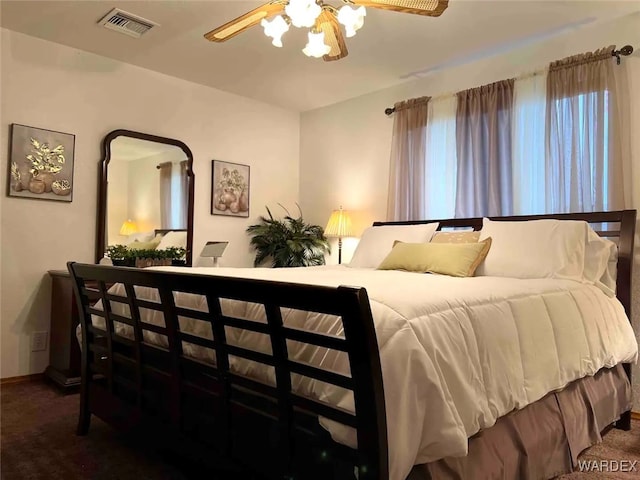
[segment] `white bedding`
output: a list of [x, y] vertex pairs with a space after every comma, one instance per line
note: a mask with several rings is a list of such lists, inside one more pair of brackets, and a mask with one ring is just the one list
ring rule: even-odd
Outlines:
[[[329, 286], [354, 285], [366, 287], [369, 296], [378, 339], [385, 393], [389, 446], [390, 480], [404, 480], [413, 466], [449, 456], [464, 456], [467, 452], [467, 439], [480, 430], [492, 426], [498, 417], [527, 405], [581, 377], [593, 374], [601, 368], [636, 360], [637, 348], [634, 334], [621, 304], [596, 287], [570, 280], [491, 277], [457, 278], [435, 275], [329, 266], [291, 269], [271, 269], [191, 268], [189, 273], [263, 279]], [[286, 324], [341, 335], [340, 324], [335, 317], [288, 312], [284, 319]], [[347, 374], [346, 355], [329, 355], [307, 346], [290, 350], [290, 356]], [[352, 398], [343, 391], [307, 380], [298, 382], [295, 388], [353, 410]], [[224, 313], [261, 320], [262, 309], [250, 304], [227, 301], [223, 304]], [[355, 435], [352, 429], [324, 419], [322, 423], [337, 442], [355, 446]], [[268, 339], [249, 332], [232, 331], [229, 340], [269, 351]], [[177, 305], [197, 309], [206, 309], [204, 298], [181, 293], [177, 298]], [[231, 367], [244, 373], [274, 379], [255, 365], [236, 361]], [[182, 322], [180, 328], [209, 336], [201, 321]], [[185, 272], [184, 268], [160, 267], [158, 269]], [[146, 320], [162, 323], [157, 315]]]

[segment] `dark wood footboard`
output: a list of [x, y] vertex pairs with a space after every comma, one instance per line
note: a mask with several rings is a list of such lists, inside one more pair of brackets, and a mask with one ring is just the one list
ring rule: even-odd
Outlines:
[[[81, 264], [70, 262], [68, 268], [73, 277], [83, 331], [81, 405], [78, 434], [87, 434], [92, 414], [121, 429], [149, 429], [156, 438], [171, 438], [184, 446], [197, 446], [213, 459], [231, 459], [234, 466], [243, 466], [270, 479], [353, 479], [356, 471], [360, 480], [388, 480], [387, 428], [379, 352], [368, 298], [365, 289], [350, 287], [331, 288], [243, 279]], [[347, 354], [351, 372], [348, 376], [292, 360], [287, 353], [291, 341]], [[292, 375], [314, 379], [353, 392], [355, 414], [292, 390]], [[283, 319], [282, 309], [292, 309], [334, 315], [341, 318], [345, 335], [336, 337], [290, 327]], [[224, 315], [220, 302], [227, 299], [263, 304], [267, 323]], [[268, 336], [272, 353], [259, 352], [227, 341], [227, 328], [246, 330]], [[357, 448], [352, 449], [334, 442], [318, 422], [319, 416], [354, 428], [357, 433]], [[274, 373], [274, 384], [241, 375], [230, 367], [230, 356], [269, 366]], [[201, 295], [206, 298], [206, 312], [177, 306], [173, 295], [180, 292]], [[208, 323], [214, 338], [206, 338], [181, 330], [179, 317]], [[211, 351], [216, 363], [203, 361], [184, 353], [186, 343]], [[164, 327], [141, 321], [141, 308], [162, 313]], [[137, 297], [136, 286], [157, 289], [160, 301], [155, 302]], [[166, 338], [167, 348], [144, 340], [149, 331]], [[122, 283], [126, 293], [122, 296], [108, 293], [107, 285]], [[115, 327], [117, 323], [128, 325], [132, 332], [131, 336], [120, 335]], [[130, 315], [119, 315], [113, 312], [115, 304], [125, 304]], [[104, 330], [92, 323], [91, 315], [104, 318]], [[102, 300], [102, 309], [93, 305]]]

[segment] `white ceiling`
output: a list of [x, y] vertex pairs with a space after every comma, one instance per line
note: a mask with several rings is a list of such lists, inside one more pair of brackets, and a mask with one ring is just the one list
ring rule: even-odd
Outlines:
[[119, 136], [111, 142], [111, 160], [124, 161], [130, 161], [160, 155], [165, 155], [167, 161], [173, 160], [173, 157], [181, 160], [186, 158], [182, 149], [176, 146], [125, 136]]
[[[300, 52], [306, 42], [304, 30], [293, 29], [284, 36], [284, 49], [273, 48], [259, 25], [221, 45], [205, 41], [202, 34], [265, 2], [244, 0], [222, 1], [163, 1], [95, 0], [53, 1], [1, 0], [0, 15], [2, 27], [95, 53], [191, 81], [298, 111], [310, 110], [392, 86], [412, 78], [415, 74], [458, 64], [551, 36], [586, 23], [610, 19], [640, 10], [640, 2], [624, 0], [583, 1], [579, 0], [450, 0], [449, 7], [440, 18], [434, 18], [369, 9], [365, 24], [356, 37], [347, 39], [349, 56], [339, 61], [329, 63], [307, 57]], [[100, 27], [97, 23], [114, 6], [161, 24], [139, 40]], [[325, 0], [337, 6], [341, 0]]]

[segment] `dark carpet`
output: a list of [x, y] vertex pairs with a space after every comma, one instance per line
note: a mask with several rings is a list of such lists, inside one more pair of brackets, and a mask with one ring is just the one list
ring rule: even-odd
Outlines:
[[[181, 480], [204, 477], [166, 455], [146, 447], [144, 443], [119, 433], [93, 416], [89, 436], [79, 437], [75, 435], [79, 398], [78, 394], [64, 395], [47, 383], [28, 382], [2, 386], [0, 393], [1, 410], [0, 425], [0, 478], [7, 480], [72, 480], [76, 479], [141, 480], [165, 479], [172, 480]], [[592, 460], [609, 460], [640, 461], [640, 425], [635, 421], [631, 432], [612, 430], [605, 436], [602, 444], [594, 446], [582, 454], [581, 459]], [[559, 478], [563, 480], [640, 479], [640, 462], [634, 472], [582, 473], [576, 472]], [[233, 480], [223, 475], [207, 472], [206, 478], [213, 480]]]

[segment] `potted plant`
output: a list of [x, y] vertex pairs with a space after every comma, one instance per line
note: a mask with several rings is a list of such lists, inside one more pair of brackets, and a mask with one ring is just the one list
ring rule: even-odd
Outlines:
[[106, 256], [111, 259], [113, 265], [120, 266], [135, 266], [135, 257], [131, 256], [131, 251], [124, 245], [112, 245], [107, 248], [106, 252]]
[[164, 251], [165, 258], [171, 259], [171, 265], [176, 266], [186, 266], [186, 249], [181, 247], [167, 247]]
[[169, 247], [165, 249], [130, 249], [123, 245], [114, 245], [107, 248], [107, 255], [112, 261], [113, 265], [120, 266], [140, 267], [157, 266], [165, 266], [169, 265], [182, 266], [186, 265], [185, 257], [186, 253], [186, 249], [179, 247]]
[[304, 223], [299, 205], [298, 208], [300, 213], [297, 218], [292, 217], [285, 207], [281, 206], [287, 214], [282, 220], [274, 218], [267, 206], [268, 218], [263, 216], [259, 217], [260, 223], [247, 227], [247, 233], [251, 235], [251, 245], [256, 251], [254, 266], [259, 266], [270, 260], [272, 267], [299, 267], [321, 265], [325, 264], [324, 253], [330, 253], [330, 246], [321, 226]]

